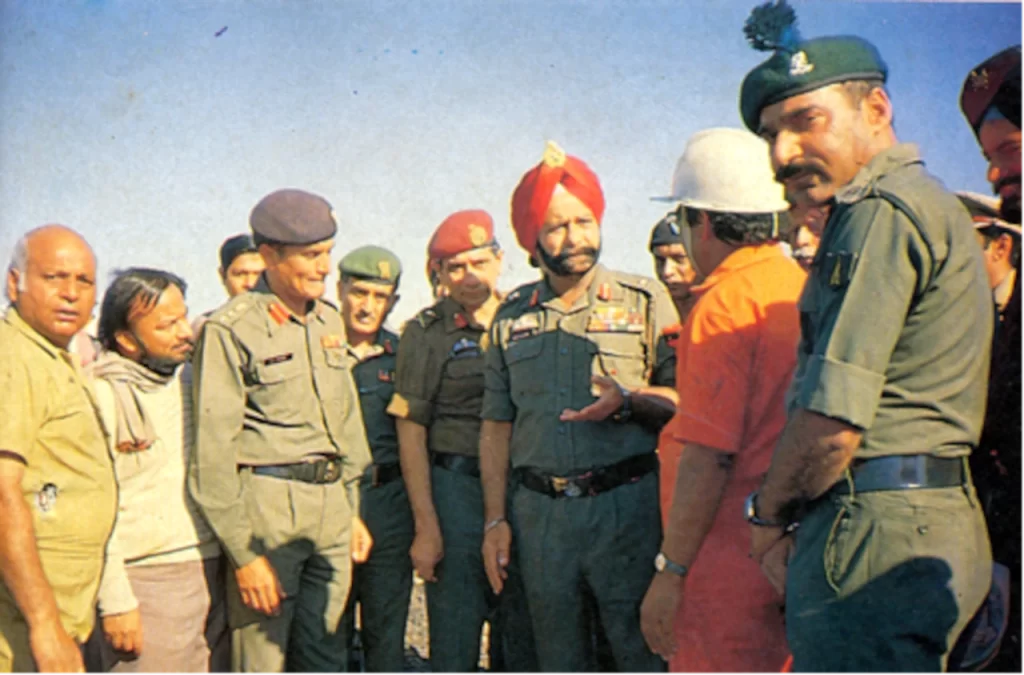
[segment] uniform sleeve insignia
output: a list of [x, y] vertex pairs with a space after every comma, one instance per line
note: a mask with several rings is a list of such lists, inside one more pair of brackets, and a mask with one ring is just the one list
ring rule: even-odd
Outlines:
[[277, 301], [269, 303], [267, 310], [272, 320], [279, 326], [287, 322], [289, 317], [289, 313], [287, 309]]
[[406, 419], [410, 412], [410, 407], [408, 401], [400, 394], [396, 392], [393, 396], [386, 411], [389, 414], [400, 419]]
[[827, 272], [828, 276], [828, 285], [832, 288], [840, 288], [848, 284], [852, 276], [856, 260], [856, 253], [829, 253], [825, 255], [824, 268]]
[[341, 347], [344, 343], [344, 342], [341, 336], [337, 334], [331, 334], [327, 335], [321, 336], [320, 341], [322, 347], [328, 349]]

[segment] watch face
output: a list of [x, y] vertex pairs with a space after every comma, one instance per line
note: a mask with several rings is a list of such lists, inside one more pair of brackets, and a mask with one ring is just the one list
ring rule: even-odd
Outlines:
[[657, 572], [664, 572], [666, 565], [666, 558], [664, 554], [659, 552], [654, 561], [654, 565]]

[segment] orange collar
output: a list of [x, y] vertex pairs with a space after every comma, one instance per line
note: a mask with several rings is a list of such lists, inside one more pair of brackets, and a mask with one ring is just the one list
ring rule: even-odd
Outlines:
[[702, 283], [692, 288], [692, 292], [699, 295], [705, 292], [728, 276], [737, 271], [771, 259], [784, 257], [785, 255], [778, 243], [773, 242], [758, 245], [744, 246], [739, 248], [727, 256], [705, 279]]

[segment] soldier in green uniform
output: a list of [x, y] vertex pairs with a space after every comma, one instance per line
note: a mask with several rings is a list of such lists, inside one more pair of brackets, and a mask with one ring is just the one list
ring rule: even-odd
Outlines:
[[280, 190], [262, 199], [252, 211], [249, 225], [267, 268], [257, 287], [230, 300], [204, 323], [194, 362], [195, 444], [189, 479], [190, 490], [234, 567], [228, 594], [234, 669], [244, 671], [340, 671], [345, 653], [337, 647], [337, 630], [349, 590], [352, 559], [363, 560], [368, 555], [369, 535], [358, 516], [359, 480], [371, 460], [345, 345], [344, 325], [336, 308], [322, 299], [337, 224], [330, 206], [324, 199], [298, 190]]
[[[585, 611], [587, 595], [592, 598], [620, 671], [662, 671], [665, 663], [647, 648], [639, 624], [639, 607], [652, 576], [661, 539], [656, 448], [658, 431], [671, 416], [674, 407], [657, 405], [651, 393], [672, 401], [676, 359], [662, 332], [679, 322], [666, 288], [655, 280], [608, 270], [597, 263], [604, 198], [597, 176], [581, 161], [550, 143], [542, 162], [523, 177], [512, 198], [512, 221], [520, 244], [540, 266], [545, 278], [511, 292], [496, 317], [490, 333], [481, 437], [481, 456], [486, 514], [484, 556], [488, 577], [496, 593], [505, 587], [508, 564], [519, 558], [540, 666], [543, 671], [578, 671], [594, 668], [592, 628]], [[513, 485], [507, 509], [506, 490], [510, 465]]]
[[773, 166], [791, 201], [802, 207], [829, 205], [831, 212], [800, 303], [802, 333], [796, 373], [788, 395], [788, 421], [761, 488], [748, 497], [744, 511], [752, 527], [752, 554], [771, 578], [785, 581], [787, 637], [797, 671], [910, 671], [943, 669], [955, 640], [988, 592], [992, 566], [984, 520], [966, 461], [980, 437], [992, 330], [991, 303], [983, 266], [966, 210], [923, 167], [917, 149], [895, 140], [892, 105], [884, 88], [888, 69], [872, 44], [852, 36], [800, 40], [791, 7], [780, 1], [755, 9], [745, 29], [753, 45], [776, 52], [746, 76], [739, 95], [743, 122], [769, 142]]
[[430, 632], [430, 662], [434, 672], [476, 671], [483, 623], [494, 614], [497, 603], [485, 577], [480, 551], [484, 523], [479, 472], [480, 409], [484, 391], [484, 358], [486, 331], [499, 304], [496, 286], [503, 257], [493, 235], [493, 219], [483, 210], [464, 210], [451, 215], [438, 227], [430, 243], [429, 259], [438, 261], [439, 280], [450, 293], [407, 323], [399, 346], [395, 394], [388, 409], [397, 419], [403, 477], [407, 486], [415, 523], [415, 536], [410, 552], [414, 567], [425, 581]]
[[373, 549], [367, 561], [355, 567], [352, 591], [343, 623], [350, 635], [353, 627], [355, 608], [358, 603], [366, 670], [372, 672], [401, 672], [404, 665], [404, 638], [412, 585], [412, 568], [409, 551], [413, 538], [412, 514], [400, 469], [395, 419], [385, 411], [394, 391], [398, 336], [385, 328], [384, 323], [398, 299], [398, 287], [402, 269], [400, 262], [391, 251], [377, 246], [365, 246], [349, 252], [339, 263], [338, 295], [353, 363], [352, 372], [358, 390], [365, 430], [373, 461], [362, 477], [360, 508], [362, 517], [373, 539]]

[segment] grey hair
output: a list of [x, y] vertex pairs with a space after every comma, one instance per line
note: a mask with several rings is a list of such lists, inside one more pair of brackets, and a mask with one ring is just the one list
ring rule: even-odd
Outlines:
[[18, 275], [18, 283], [17, 290], [22, 293], [27, 289], [25, 271], [26, 271], [28, 256], [28, 235], [24, 235], [16, 242], [8, 269], [8, 271], [16, 271]]

